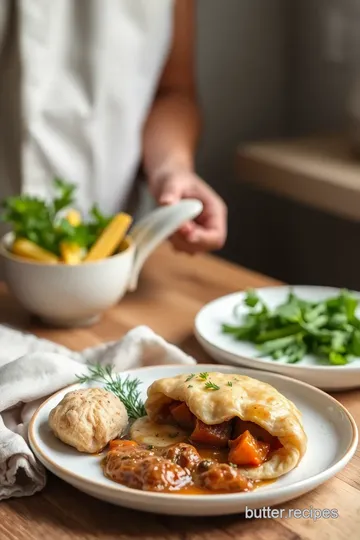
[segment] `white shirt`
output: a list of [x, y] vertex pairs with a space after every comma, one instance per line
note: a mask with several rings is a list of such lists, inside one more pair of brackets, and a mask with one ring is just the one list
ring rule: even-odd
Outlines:
[[[127, 203], [140, 162], [142, 128], [153, 100], [169, 50], [171, 38], [174, 0], [19, 0], [0, 0], [0, 81], [7, 80], [0, 94], [0, 199], [12, 192], [25, 191], [48, 197], [54, 175], [77, 184], [79, 205], [85, 212], [96, 200], [104, 212], [115, 212]], [[16, 43], [15, 25], [18, 25], [19, 39]], [[22, 120], [19, 124], [19, 108], [22, 112]], [[19, 83], [19, 67], [23, 78]]]

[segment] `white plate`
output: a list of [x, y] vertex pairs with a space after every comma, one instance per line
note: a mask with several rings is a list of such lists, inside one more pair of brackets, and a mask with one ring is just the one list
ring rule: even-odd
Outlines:
[[[220, 515], [244, 512], [246, 508], [256, 508], [283, 503], [313, 489], [335, 475], [346, 465], [353, 455], [357, 446], [358, 437], [355, 422], [345, 408], [334, 399], [321, 391], [297, 381], [266, 372], [260, 372], [226, 366], [199, 365], [191, 368], [193, 372], [218, 370], [227, 373], [240, 373], [254, 377], [271, 384], [296, 404], [303, 414], [304, 425], [308, 438], [308, 449], [298, 468], [276, 481], [249, 493], [217, 495], [181, 495], [144, 492], [128, 488], [110, 481], [103, 475], [100, 465], [101, 457], [82, 454], [62, 443], [54, 436], [48, 426], [48, 416], [52, 408], [56, 406], [69, 389], [62, 390], [47, 400], [38, 410], [32, 418], [29, 429], [29, 438], [32, 449], [38, 458], [51, 472], [77, 488], [99, 499], [130, 508], [164, 514], [181, 515]], [[139, 377], [143, 384], [143, 396], [145, 399], [147, 387], [156, 379], [189, 372], [189, 367], [169, 366], [161, 366], [130, 371], [122, 374]]]
[[[221, 328], [222, 323], [235, 324], [240, 321], [234, 317], [234, 308], [244, 300], [245, 292], [228, 295], [218, 299], [204, 306], [197, 315], [195, 321], [195, 334], [202, 347], [217, 361], [240, 365], [255, 369], [268, 370], [298, 379], [325, 390], [341, 390], [360, 387], [360, 359], [356, 359], [352, 362], [343, 366], [328, 366], [320, 365], [314, 356], [308, 355], [302, 360], [296, 364], [288, 364], [283, 360], [274, 360], [269, 357], [258, 358], [259, 352], [254, 345], [248, 342], [237, 341], [230, 335], [222, 333]], [[340, 293], [339, 289], [327, 287], [297, 286], [291, 288], [296, 295], [303, 299], [311, 301], [320, 301]], [[270, 308], [274, 308], [286, 300], [290, 287], [257, 288], [259, 295]], [[248, 313], [248, 308], [240, 306], [237, 314]], [[360, 293], [353, 293], [359, 297]]]

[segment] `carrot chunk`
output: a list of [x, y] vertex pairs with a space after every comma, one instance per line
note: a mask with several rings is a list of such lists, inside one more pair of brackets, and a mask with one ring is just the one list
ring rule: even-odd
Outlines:
[[119, 447], [126, 447], [133, 446], [137, 446], [137, 443], [134, 441], [128, 440], [117, 439], [110, 441], [109, 445], [111, 451]]
[[195, 418], [188, 407], [184, 402], [180, 403], [176, 402], [170, 406], [170, 410], [171, 414], [176, 422], [179, 426], [185, 429], [193, 429], [195, 424]]
[[231, 421], [226, 421], [220, 424], [214, 425], [207, 425], [198, 419], [196, 419], [195, 429], [194, 430], [190, 437], [192, 441], [208, 445], [219, 447], [226, 447], [231, 433]]
[[243, 466], [253, 466], [255, 467], [261, 465], [266, 459], [270, 450], [270, 443], [257, 441], [247, 429], [245, 432], [240, 435], [237, 439], [229, 441], [230, 451], [228, 457], [229, 462]]
[[234, 424], [233, 435], [234, 439], [238, 438], [241, 434], [248, 430], [259, 442], [264, 442], [269, 443], [271, 447], [271, 451], [274, 451], [282, 447], [282, 445], [277, 437], [272, 435], [260, 426], [252, 422], [246, 421], [241, 420], [240, 418], [236, 418]]

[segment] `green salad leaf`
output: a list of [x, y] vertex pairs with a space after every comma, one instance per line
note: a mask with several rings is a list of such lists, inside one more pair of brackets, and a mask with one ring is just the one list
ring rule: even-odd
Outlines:
[[[338, 295], [319, 302], [312, 302], [301, 299], [291, 292], [283, 303], [272, 309], [268, 307], [254, 290], [248, 290], [242, 303], [234, 309], [234, 316], [240, 319], [238, 324], [231, 325], [224, 323], [221, 331], [236, 340], [252, 342], [257, 348], [260, 356], [270, 357], [274, 360], [284, 359], [287, 363], [296, 363], [302, 360], [306, 354], [312, 353], [318, 358], [319, 362], [331, 365], [345, 365], [355, 357], [360, 357], [360, 319], [355, 315], [360, 301], [355, 295], [346, 290], [341, 291]], [[245, 306], [247, 310], [245, 316], [240, 314]]]
[[48, 202], [39, 198], [25, 194], [6, 198], [0, 205], [1, 215], [1, 220], [11, 225], [16, 238], [24, 238], [31, 241], [50, 252], [59, 255], [61, 242], [69, 242], [89, 250], [113, 217], [103, 215], [95, 204], [91, 210], [87, 221], [75, 226], [63, 217], [63, 212], [75, 204], [75, 194], [76, 186], [59, 178], [54, 178], [54, 198]]

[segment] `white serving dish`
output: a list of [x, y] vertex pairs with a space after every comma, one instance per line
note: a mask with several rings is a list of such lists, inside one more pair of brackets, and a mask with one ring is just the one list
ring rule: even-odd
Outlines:
[[[235, 324], [239, 321], [234, 316], [234, 308], [244, 300], [245, 292], [231, 294], [213, 301], [206, 305], [200, 310], [195, 319], [195, 334], [200, 344], [215, 360], [248, 367], [254, 369], [268, 370], [301, 380], [322, 389], [335, 391], [360, 387], [360, 358], [346, 365], [339, 366], [321, 365], [314, 356], [308, 355], [302, 360], [295, 364], [288, 364], [283, 360], [275, 361], [269, 357], [259, 357], [259, 352], [253, 344], [234, 340], [232, 336], [223, 334], [221, 330], [222, 323]], [[291, 290], [298, 296], [306, 300], [320, 301], [340, 293], [339, 289], [327, 287], [303, 286], [283, 286], [257, 289], [259, 295], [272, 309], [284, 301]], [[237, 310], [240, 315], [247, 312], [247, 307], [241, 307]], [[354, 294], [360, 297], [360, 292]]]
[[305, 455], [297, 468], [276, 481], [249, 493], [243, 493], [204, 495], [182, 495], [147, 492], [131, 489], [111, 481], [104, 476], [100, 465], [102, 457], [82, 454], [55, 438], [48, 425], [48, 417], [50, 412], [70, 389], [76, 389], [79, 385], [66, 388], [55, 394], [42, 404], [32, 418], [29, 428], [29, 440], [34, 453], [43, 465], [57, 476], [82, 491], [98, 499], [129, 508], [162, 514], [198, 516], [208, 516], [243, 513], [247, 507], [253, 509], [281, 504], [312, 490], [332, 477], [344, 468], [355, 452], [358, 440], [357, 427], [352, 417], [340, 403], [325, 393], [304, 383], [271, 373], [228, 366], [200, 365], [194, 366], [160, 366], [138, 369], [122, 373], [122, 377], [138, 377], [143, 383], [143, 396], [145, 400], [147, 387], [156, 379], [183, 373], [215, 370], [226, 373], [241, 373], [271, 384], [288, 398], [294, 402], [302, 413], [304, 426], [308, 439], [308, 447]]
[[71, 266], [63, 264], [52, 265], [35, 262], [13, 255], [9, 249], [14, 238], [11, 233], [4, 236], [0, 243], [0, 255], [4, 258], [5, 278], [11, 292], [26, 309], [51, 325], [69, 327], [89, 325], [97, 321], [103, 312], [120, 301], [127, 291], [132, 291], [136, 289], [139, 274], [145, 261], [159, 244], [174, 233], [182, 224], [197, 217], [202, 212], [202, 203], [197, 200], [188, 199], [171, 206], [158, 208], [140, 221], [131, 232], [131, 236], [126, 239], [127, 248], [119, 253], [105, 259]]

